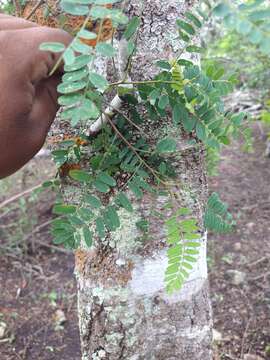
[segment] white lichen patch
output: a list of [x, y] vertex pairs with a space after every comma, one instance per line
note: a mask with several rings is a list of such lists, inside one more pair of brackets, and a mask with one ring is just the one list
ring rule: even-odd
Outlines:
[[101, 304], [109, 302], [111, 298], [115, 297], [120, 298], [121, 302], [125, 302], [128, 300], [130, 293], [129, 295], [129, 291], [127, 288], [119, 287], [111, 287], [107, 288], [101, 287], [95, 287], [91, 289], [89, 289], [89, 295], [94, 298], [94, 302], [97, 303], [101, 305]]
[[100, 350], [98, 351], [93, 354], [92, 355], [92, 360], [98, 360], [105, 359], [106, 357], [106, 352], [104, 350]]
[[111, 233], [111, 237], [109, 243], [111, 247], [117, 250], [118, 255], [120, 259], [125, 258], [131, 257], [131, 255], [135, 253], [137, 249], [141, 247], [141, 243], [139, 240], [140, 233], [136, 225], [140, 218], [138, 214], [134, 209], [134, 213], [130, 213], [123, 209], [119, 209], [118, 214], [121, 220], [121, 224], [119, 228], [115, 232]]
[[167, 257], [166, 250], [162, 250], [155, 253], [151, 257], [145, 258], [141, 257], [137, 257], [134, 263], [134, 268], [132, 272], [132, 277], [129, 283], [133, 296], [142, 297], [151, 297], [156, 294], [158, 294], [169, 303], [173, 303], [181, 301], [190, 300], [204, 285], [207, 278], [206, 246], [206, 234], [200, 241], [201, 242], [200, 253], [192, 271], [191, 271], [188, 279], [185, 283], [181, 291], [172, 295], [166, 294], [165, 289], [164, 275], [166, 270], [168, 261]]

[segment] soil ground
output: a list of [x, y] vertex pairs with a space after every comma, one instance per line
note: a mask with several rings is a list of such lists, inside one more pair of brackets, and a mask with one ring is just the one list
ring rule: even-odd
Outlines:
[[270, 269], [269, 265], [270, 257], [270, 159], [265, 156], [265, 141], [262, 136], [256, 123], [254, 129], [254, 152], [250, 154], [241, 152], [239, 142], [224, 150], [219, 169], [219, 175], [210, 179], [210, 190], [219, 192], [223, 200], [229, 204], [229, 210], [236, 217], [237, 225], [233, 233], [220, 236], [210, 235], [209, 244], [209, 259], [210, 281], [214, 318], [214, 328], [220, 333], [215, 336], [221, 340], [217, 342], [217, 359], [228, 360], [235, 359], [255, 360], [270, 359]]
[[[211, 293], [213, 306], [215, 335], [215, 360], [245, 359], [250, 360], [270, 359], [270, 276], [269, 266], [270, 244], [269, 238], [270, 222], [270, 159], [264, 156], [265, 143], [255, 125], [254, 154], [239, 152], [240, 144], [235, 144], [223, 152], [219, 175], [210, 180], [210, 190], [219, 192], [221, 198], [230, 204], [230, 211], [237, 217], [237, 226], [233, 233], [220, 236], [210, 234], [209, 245], [209, 262]], [[0, 287], [0, 333], [6, 325], [5, 333], [0, 339], [0, 360], [34, 360], [80, 360], [79, 339], [76, 310], [76, 287], [73, 275], [73, 258], [71, 254], [64, 253], [51, 247], [51, 237], [47, 223], [52, 217], [51, 210], [55, 194], [48, 192], [40, 195], [37, 202], [26, 196], [12, 204], [12, 212], [6, 213], [0, 208]], [[32, 161], [28, 166], [8, 181], [0, 182], [0, 201], [24, 190], [52, 176], [54, 171], [52, 163], [41, 159]]]
[[[55, 198], [52, 191], [47, 190], [36, 198], [28, 195], [21, 197], [19, 201], [12, 202], [9, 207], [11, 211], [5, 215], [6, 210], [0, 209], [0, 306], [0, 336], [1, 334], [1, 323], [6, 328], [4, 336], [0, 337], [0, 360], [80, 360], [78, 321], [76, 311], [76, 286], [73, 271], [74, 267], [72, 254], [61, 251], [52, 247], [52, 239], [49, 229], [49, 223], [52, 218], [52, 208]], [[56, 171], [50, 159], [33, 159], [24, 169], [8, 179], [0, 182], [0, 202], [6, 198], [5, 193], [10, 198], [14, 195], [32, 187], [52, 177]]]

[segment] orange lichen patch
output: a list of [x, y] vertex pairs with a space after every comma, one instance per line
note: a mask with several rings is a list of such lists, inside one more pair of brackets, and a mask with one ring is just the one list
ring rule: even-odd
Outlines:
[[48, 143], [52, 145], [53, 144], [57, 144], [61, 142], [69, 140], [74, 142], [77, 146], [86, 146], [90, 143], [88, 141], [80, 137], [75, 137], [70, 135], [66, 135], [60, 136], [62, 135], [58, 135], [56, 136], [52, 136], [48, 138]]
[[[99, 38], [99, 42], [104, 42], [112, 38], [114, 30], [112, 26], [112, 23], [110, 19], [107, 19], [103, 21], [102, 27], [102, 31]], [[81, 41], [86, 44], [93, 47], [96, 46], [97, 40], [95, 39], [91, 40], [83, 39], [81, 37]], [[96, 23], [92, 29], [87, 29], [97, 34], [99, 33], [100, 25], [100, 23]]]
[[79, 274], [84, 274], [86, 270], [86, 266], [89, 261], [92, 262], [92, 261], [96, 256], [96, 250], [88, 250], [88, 251], [81, 249], [77, 249], [75, 252], [75, 268], [76, 272], [81, 273]]
[[[44, 4], [39, 7], [32, 16], [30, 20], [35, 22], [43, 26], [47, 26], [55, 28], [62, 28], [74, 35], [79, 31], [85, 20], [85, 16], [74, 16], [61, 13], [61, 11], [57, 5], [57, 2], [54, 0], [47, 0]], [[112, 38], [114, 30], [112, 23], [110, 19], [104, 19], [102, 26], [102, 31], [99, 37], [99, 42], [103, 42], [108, 40]], [[22, 17], [26, 18], [30, 15], [32, 10], [36, 4], [36, 0], [30, 0], [26, 2], [26, 3], [22, 11]], [[91, 18], [87, 24], [86, 29], [93, 32], [97, 34], [99, 33], [100, 26], [100, 22], [96, 21], [92, 21]], [[98, 41], [95, 38], [94, 40], [80, 39], [86, 44], [94, 47]], [[111, 4], [107, 4], [106, 7], [111, 9], [112, 5]]]
[[61, 178], [66, 177], [68, 176], [70, 171], [73, 170], [79, 170], [81, 169], [81, 165], [80, 164], [70, 163], [66, 163], [64, 164], [58, 169], [59, 173], [59, 175]]
[[53, 145], [58, 143], [62, 141], [63, 141], [63, 136], [59, 135], [52, 135], [54, 136], [49, 136], [47, 139], [48, 144]]
[[75, 137], [77, 138], [74, 138], [76, 145], [81, 146], [86, 146], [90, 143], [88, 141], [79, 137]]
[[87, 260], [87, 252], [84, 250], [79, 249], [75, 251], [75, 268], [76, 272], [80, 273], [81, 275], [84, 271]]
[[134, 266], [131, 260], [128, 260], [125, 266], [120, 266], [116, 265], [116, 260], [117, 258], [113, 252], [109, 252], [104, 249], [103, 250], [91, 249], [92, 250], [77, 249], [75, 252], [75, 271], [79, 274], [83, 275], [87, 277], [91, 275], [93, 282], [101, 282], [105, 285], [111, 285], [116, 283], [120, 285], [126, 285], [131, 278], [132, 270]]
[[75, 144], [79, 146], [86, 146], [90, 143], [88, 141], [82, 138], [77, 136], [77, 137], [72, 136], [68, 135], [64, 135], [62, 141], [74, 141]]

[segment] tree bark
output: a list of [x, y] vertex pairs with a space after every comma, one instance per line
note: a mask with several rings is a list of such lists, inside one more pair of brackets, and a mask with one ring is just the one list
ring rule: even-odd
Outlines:
[[[212, 359], [211, 344], [212, 325], [211, 318], [211, 309], [208, 291], [206, 257], [206, 235], [202, 236], [199, 260], [189, 279], [180, 292], [170, 296], [165, 292], [164, 275], [167, 263], [165, 233], [163, 222], [152, 215], [153, 210], [160, 210], [166, 199], [152, 195], [146, 194], [141, 202], [137, 203], [135, 213], [122, 212], [122, 223], [119, 230], [111, 234], [108, 246], [98, 245], [91, 252], [81, 249], [76, 252], [76, 274], [78, 285], [78, 307], [82, 354], [82, 360], [103, 359], [114, 360], [118, 359], [137, 360], [170, 360], [174, 359], [199, 360]], [[127, 14], [142, 16], [142, 23], [138, 37], [138, 49], [134, 59], [131, 75], [132, 80], [151, 79], [156, 71], [155, 60], [172, 58], [180, 45], [175, 39], [177, 33], [175, 22], [195, 1], [171, 0], [131, 0], [126, 2]], [[179, 190], [184, 205], [192, 208], [200, 225], [202, 222], [202, 211], [207, 195], [207, 186], [204, 167], [204, 149], [189, 147], [179, 131], [179, 154], [175, 156], [174, 164], [177, 169]], [[141, 232], [136, 225], [137, 221], [143, 218], [150, 220], [148, 233]], [[153, 135], [176, 130], [164, 123]]]

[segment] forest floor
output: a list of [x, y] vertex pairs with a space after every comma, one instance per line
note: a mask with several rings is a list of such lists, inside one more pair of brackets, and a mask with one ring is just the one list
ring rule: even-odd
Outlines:
[[[49, 178], [54, 172], [54, 167], [49, 160], [35, 159], [19, 173], [7, 180], [0, 182], [0, 337], [0, 360], [80, 360], [79, 339], [76, 310], [76, 286], [73, 274], [73, 256], [52, 248], [48, 224], [50, 220], [54, 194], [47, 191], [38, 196], [38, 201], [27, 195], [12, 203], [8, 214], [1, 207], [1, 201], [25, 190]], [[269, 266], [270, 252], [270, 159], [264, 156], [265, 144], [256, 124], [254, 130], [254, 152], [250, 154], [239, 152], [240, 144], [236, 143], [223, 152], [218, 176], [210, 179], [210, 190], [219, 192], [221, 198], [229, 204], [229, 209], [237, 219], [237, 226], [233, 233], [220, 236], [210, 234], [209, 245], [209, 263], [211, 294], [214, 314], [215, 354], [216, 360], [253, 360], [270, 359], [270, 270]]]
[[52, 161], [47, 158], [35, 158], [18, 173], [6, 180], [0, 182], [0, 324], [0, 360], [80, 360], [78, 321], [77, 316], [76, 284], [73, 274], [74, 268], [73, 255], [52, 247], [52, 241], [49, 224], [52, 218], [52, 208], [56, 195], [50, 190], [35, 196], [21, 196], [19, 201], [13, 201], [8, 207], [12, 212], [5, 214], [5, 209], [1, 209], [1, 201], [5, 200], [7, 193], [9, 199], [16, 194], [33, 187], [54, 176], [55, 169]]
[[223, 200], [229, 204], [229, 209], [236, 219], [238, 225], [232, 233], [224, 235], [210, 235], [209, 242], [209, 266], [211, 295], [214, 317], [214, 334], [216, 345], [217, 359], [224, 360], [238, 359], [253, 360], [270, 359], [270, 222], [270, 158], [265, 157], [265, 142], [258, 127], [255, 123], [254, 130], [254, 152], [250, 154], [240, 151], [241, 144], [236, 143], [223, 151], [222, 160], [219, 166], [219, 175], [210, 179], [210, 190], [218, 192]]

